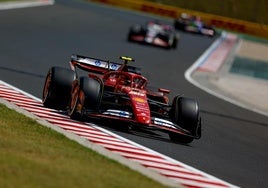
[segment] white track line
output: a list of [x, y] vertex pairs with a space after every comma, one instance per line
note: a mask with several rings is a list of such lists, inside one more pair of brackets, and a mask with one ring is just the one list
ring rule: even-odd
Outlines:
[[187, 69], [184, 75], [186, 79], [187, 80], [194, 85], [199, 88], [210, 94], [219, 98], [223, 100], [238, 106], [251, 111], [258, 113], [262, 115], [268, 116], [268, 113], [260, 110], [259, 109], [250, 107], [238, 101], [223, 95], [211, 89], [206, 87], [192, 78], [191, 76], [194, 71], [204, 63], [209, 56], [221, 43], [226, 36], [226, 33], [224, 32], [221, 37], [220, 37], [203, 53], [195, 62], [192, 66]]
[[56, 2], [53, 0], [37, 0], [33, 1], [33, 0], [31, 1], [17, 1], [1, 2], [0, 5], [0, 10], [5, 10], [14, 9], [23, 8], [32, 7], [41, 6], [52, 5]]

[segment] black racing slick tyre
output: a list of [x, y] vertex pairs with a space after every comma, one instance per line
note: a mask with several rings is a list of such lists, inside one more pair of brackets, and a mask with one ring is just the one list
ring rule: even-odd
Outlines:
[[141, 26], [143, 25], [139, 25], [137, 24], [133, 26], [131, 26], [131, 28], [129, 30], [128, 37], [127, 35], [127, 39], [129, 42], [133, 42], [136, 41], [131, 38], [134, 36], [140, 35], [145, 36], [146, 34], [146, 30]]
[[64, 68], [60, 67], [53, 67], [51, 68], [50, 68], [47, 74], [45, 82], [43, 89], [43, 94], [42, 98], [43, 104], [46, 107], [58, 110], [66, 110], [70, 99], [71, 90], [72, 86], [72, 82], [75, 80], [76, 76], [75, 72], [69, 69]]
[[186, 28], [187, 24], [181, 20], [175, 20], [174, 23], [174, 28], [178, 30], [185, 31], [185, 26]]
[[178, 125], [182, 128], [188, 131], [189, 131], [192, 136], [181, 135], [173, 132], [169, 134], [171, 140], [177, 142], [185, 143], [189, 143], [192, 142], [195, 137], [197, 137], [197, 131], [200, 131], [199, 118], [199, 108], [196, 100], [189, 98], [178, 96], [177, 96], [173, 98], [172, 107], [170, 111], [170, 116], [173, 122], [174, 123]]
[[85, 112], [95, 112], [99, 109], [102, 97], [103, 91], [103, 84], [101, 80], [86, 77], [82, 77], [75, 81], [74, 82], [71, 94], [71, 98], [68, 109], [68, 115], [73, 119], [79, 119], [83, 116]]

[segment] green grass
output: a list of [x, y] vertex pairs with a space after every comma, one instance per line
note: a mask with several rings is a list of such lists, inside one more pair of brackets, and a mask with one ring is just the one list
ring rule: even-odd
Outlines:
[[31, 187], [35, 188], [40, 187], [47, 187], [51, 188], [56, 187], [95, 187], [117, 187], [165, 187], [160, 184], [122, 165], [115, 161], [106, 158], [89, 149], [84, 147], [60, 134], [48, 128], [38, 124], [37, 122], [0, 104], [1, 117], [0, 122], [0, 187]]

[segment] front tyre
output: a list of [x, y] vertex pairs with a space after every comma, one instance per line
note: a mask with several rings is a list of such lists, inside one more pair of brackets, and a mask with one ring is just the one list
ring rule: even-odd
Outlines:
[[170, 117], [172, 120], [172, 122], [178, 125], [182, 128], [188, 131], [191, 135], [192, 136], [183, 135], [171, 132], [169, 135], [171, 140], [177, 142], [185, 143], [189, 143], [193, 141], [193, 139], [199, 137], [201, 133], [200, 130], [201, 129], [199, 119], [199, 108], [196, 100], [189, 98], [178, 96], [177, 96], [173, 98], [172, 107], [170, 111]]
[[46, 107], [58, 110], [66, 110], [66, 108], [70, 99], [70, 94], [72, 86], [72, 82], [75, 80], [76, 76], [75, 72], [69, 69], [64, 68], [60, 67], [54, 67], [50, 68], [47, 74], [45, 82], [43, 89], [43, 94], [42, 98], [43, 104]]

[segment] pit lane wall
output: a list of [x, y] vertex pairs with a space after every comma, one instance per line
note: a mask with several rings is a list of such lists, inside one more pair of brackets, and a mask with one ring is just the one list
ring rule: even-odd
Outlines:
[[143, 12], [150, 13], [158, 15], [175, 19], [179, 17], [182, 13], [186, 13], [194, 15], [199, 15], [203, 21], [216, 27], [221, 29], [228, 30], [240, 33], [248, 34], [266, 38], [268, 38], [268, 25], [256, 23], [249, 22], [237, 19], [234, 19], [216, 15], [203, 13], [202, 12], [194, 11], [176, 7], [149, 2], [140, 0], [87, 0], [87, 1], [104, 3], [105, 4], [124, 8]]

